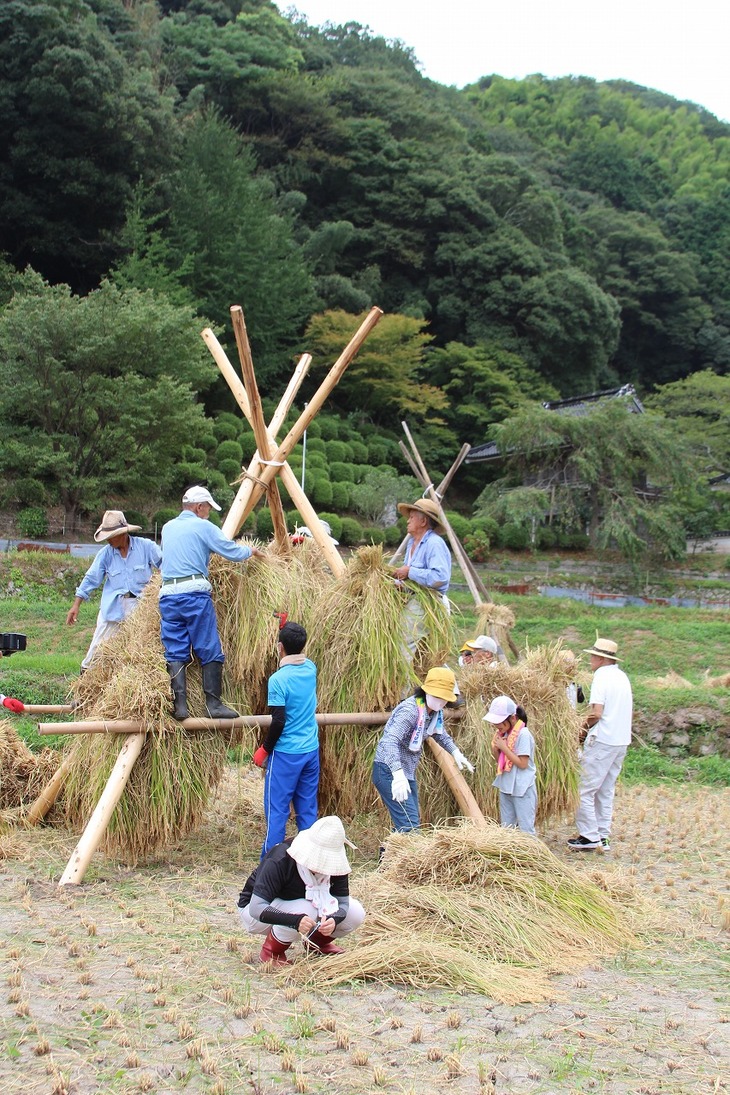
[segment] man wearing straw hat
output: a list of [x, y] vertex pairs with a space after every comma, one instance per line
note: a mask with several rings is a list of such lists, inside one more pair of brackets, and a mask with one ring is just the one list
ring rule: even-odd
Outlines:
[[278, 965], [289, 964], [285, 952], [300, 935], [305, 949], [316, 955], [335, 955], [344, 952], [332, 941], [359, 928], [366, 917], [361, 903], [349, 896], [348, 876], [351, 871], [344, 845], [354, 846], [347, 838], [340, 818], [332, 815], [322, 818], [293, 838], [273, 846], [247, 880], [238, 900], [239, 917], [248, 934], [267, 934], [260, 953], [260, 959]]
[[590, 655], [591, 668], [594, 672], [589, 700], [589, 710], [583, 725], [584, 746], [582, 751], [578, 809], [576, 815], [578, 836], [569, 840], [568, 845], [572, 850], [581, 851], [602, 848], [609, 851], [615, 787], [631, 738], [633, 701], [631, 685], [627, 676], [618, 666], [617, 645], [615, 641], [597, 637], [593, 647], [584, 651]]
[[122, 511], [111, 510], [105, 512], [101, 524], [94, 534], [94, 541], [106, 544], [97, 554], [76, 591], [74, 602], [67, 615], [66, 622], [70, 626], [77, 622], [79, 607], [95, 589], [102, 585], [101, 602], [94, 635], [81, 667], [82, 673], [89, 668], [100, 644], [114, 634], [125, 620], [134, 610], [155, 568], [160, 568], [161, 550], [153, 541], [129, 535], [141, 527], [127, 522]]
[[220, 641], [208, 574], [209, 558], [214, 553], [233, 561], [245, 561], [254, 556], [263, 557], [264, 553], [258, 548], [234, 543], [208, 519], [212, 508], [219, 512], [221, 508], [206, 488], [196, 484], [186, 491], [182, 500], [182, 512], [162, 527], [162, 585], [160, 591], [161, 636], [173, 693], [175, 720], [188, 718], [186, 670], [192, 652], [200, 659], [207, 712], [211, 718], [232, 719], [238, 717], [238, 713], [221, 702], [222, 676], [224, 656]]
[[[399, 503], [397, 508], [407, 519], [407, 538], [403, 565], [393, 570], [393, 576], [399, 583], [408, 580], [431, 590], [442, 601], [446, 613], [451, 612], [447, 595], [451, 577], [452, 561], [450, 552], [443, 538], [445, 530], [440, 522], [438, 505], [430, 498], [421, 498], [412, 503]], [[405, 609], [403, 627], [404, 644], [412, 656], [424, 632], [424, 612], [415, 597], [411, 597]]]

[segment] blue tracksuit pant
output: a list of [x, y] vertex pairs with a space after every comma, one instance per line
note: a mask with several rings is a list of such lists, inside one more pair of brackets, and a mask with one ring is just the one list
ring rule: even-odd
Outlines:
[[317, 819], [317, 799], [320, 768], [318, 748], [302, 754], [287, 753], [274, 749], [267, 762], [264, 786], [264, 810], [267, 823], [266, 834], [262, 850], [262, 858], [271, 847], [285, 839], [286, 826], [292, 803], [294, 807], [297, 826], [300, 831], [311, 827]]

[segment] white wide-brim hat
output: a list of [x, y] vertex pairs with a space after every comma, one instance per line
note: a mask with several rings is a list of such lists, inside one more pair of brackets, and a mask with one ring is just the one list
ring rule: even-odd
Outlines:
[[298, 863], [311, 871], [331, 876], [339, 876], [351, 873], [351, 868], [345, 850], [345, 844], [355, 847], [346, 837], [343, 825], [339, 817], [332, 815], [320, 819], [308, 829], [299, 832], [292, 842], [287, 853]]
[[597, 637], [593, 647], [589, 649], [584, 649], [584, 652], [601, 657], [608, 658], [618, 662], [620, 660], [617, 655], [618, 646], [616, 642], [606, 639]]
[[128, 523], [123, 512], [111, 510], [104, 513], [101, 524], [94, 534], [94, 541], [98, 543], [106, 541], [116, 536], [140, 530], [141, 526]]

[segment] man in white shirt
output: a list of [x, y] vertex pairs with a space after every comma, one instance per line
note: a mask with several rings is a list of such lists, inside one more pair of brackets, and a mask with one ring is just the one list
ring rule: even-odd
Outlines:
[[591, 668], [594, 672], [589, 701], [589, 710], [583, 725], [584, 746], [581, 760], [580, 797], [576, 820], [579, 835], [567, 842], [570, 848], [577, 851], [610, 848], [610, 835], [615, 787], [631, 737], [633, 703], [631, 686], [627, 675], [618, 667], [617, 644], [609, 639], [597, 638], [593, 648], [584, 651], [591, 656]]

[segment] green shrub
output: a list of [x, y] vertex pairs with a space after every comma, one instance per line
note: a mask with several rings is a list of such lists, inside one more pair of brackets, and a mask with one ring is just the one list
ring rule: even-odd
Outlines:
[[558, 541], [558, 534], [555, 528], [551, 526], [540, 526], [536, 532], [536, 546], [543, 550], [555, 548]]
[[324, 456], [326, 456], [326, 444], [324, 438], [311, 437], [307, 436], [307, 458], [309, 458], [310, 453], [320, 453]]
[[308, 449], [306, 456], [306, 468], [307, 470], [316, 468], [322, 471], [326, 471], [328, 468], [328, 463], [326, 455], [322, 452], [316, 451], [310, 453]]
[[16, 521], [17, 526], [22, 536], [35, 539], [44, 538], [48, 532], [48, 518], [45, 510], [39, 507], [29, 507], [22, 510], [17, 514]]
[[341, 538], [342, 526], [342, 521], [341, 517], [334, 513], [326, 512], [319, 513], [320, 520], [326, 521], [330, 526], [332, 536], [338, 540]]
[[487, 536], [490, 543], [495, 545], [499, 544], [500, 538], [500, 526], [496, 519], [489, 517], [478, 517], [471, 520], [471, 532], [476, 535], [480, 532], [484, 532]]
[[173, 508], [163, 508], [156, 512], [152, 519], [152, 527], [156, 525], [159, 532], [164, 524], [178, 516], [181, 511], [181, 507], [177, 508]]
[[240, 419], [235, 415], [229, 412], [220, 412], [213, 421], [213, 431], [219, 443], [225, 440], [234, 440], [238, 437], [241, 428]]
[[471, 522], [463, 516], [453, 511], [447, 511], [446, 516], [457, 537], [461, 540], [470, 532], [471, 526]]
[[387, 463], [389, 452], [389, 448], [386, 442], [381, 439], [374, 439], [368, 443], [368, 463], [374, 466]]
[[501, 527], [500, 534], [500, 542], [501, 546], [509, 550], [518, 551], [526, 550], [529, 546], [530, 542], [529, 530], [524, 526], [519, 525], [512, 523], [506, 523]]
[[333, 482], [352, 481], [351, 469], [351, 465], [341, 461], [335, 461], [329, 464], [329, 474], [330, 478]]
[[347, 464], [349, 471], [349, 479], [355, 484], [361, 483], [372, 469], [370, 465], [366, 463], [362, 464], [354, 463]]
[[199, 446], [207, 454], [214, 452], [218, 445], [218, 440], [213, 432], [209, 432], [199, 439]]
[[256, 534], [257, 538], [263, 541], [267, 541], [271, 539], [273, 535], [273, 522], [270, 510], [265, 506], [257, 511], [256, 516]]
[[220, 443], [215, 454], [219, 469], [223, 461], [232, 461], [236, 463], [240, 466], [243, 460], [243, 450], [242, 446], [237, 440], [229, 439]]
[[252, 457], [257, 448], [254, 435], [252, 430], [242, 430], [238, 437], [238, 441], [241, 447], [245, 459], [248, 460]]
[[487, 533], [481, 530], [477, 530], [467, 534], [463, 540], [463, 545], [468, 556], [474, 563], [483, 563], [487, 561], [490, 549], [490, 541]]
[[331, 483], [332, 489], [332, 503], [333, 508], [339, 511], [345, 510], [350, 506], [351, 494], [354, 485], [348, 482], [334, 481]]
[[205, 449], [196, 447], [191, 445], [184, 445], [181, 450], [181, 457], [185, 462], [199, 464], [204, 466], [207, 462], [208, 456]]
[[558, 532], [557, 541], [559, 547], [569, 550], [576, 551], [584, 551], [588, 549], [589, 545], [589, 537], [584, 532], [577, 530], [567, 530]]
[[353, 546], [361, 543], [363, 536], [363, 528], [359, 521], [350, 517], [346, 517], [342, 519], [342, 525], [341, 534], [339, 538], [343, 545]]
[[11, 489], [11, 496], [20, 504], [27, 507], [42, 507], [46, 500], [46, 491], [43, 483], [36, 479], [28, 477], [17, 479], [14, 483]]
[[363, 535], [366, 542], [377, 545], [385, 543], [385, 531], [383, 528], [376, 526], [368, 526], [363, 531]]
[[348, 458], [359, 464], [364, 464], [368, 463], [368, 447], [360, 440], [351, 440], [349, 443], [349, 447], [351, 451], [351, 456]]
[[217, 511], [211, 509], [210, 513], [207, 519], [213, 524], [220, 529], [222, 523], [221, 516]]
[[[329, 415], [319, 415], [316, 420], [319, 430], [319, 437], [324, 440], [332, 440], [338, 438], [340, 427], [340, 421], [337, 417]], [[312, 425], [316, 424], [313, 421]]]
[[308, 438], [323, 438], [322, 427], [318, 417], [311, 422], [307, 428], [307, 432]]
[[348, 460], [348, 447], [344, 441], [334, 439], [326, 442], [326, 451], [329, 462], [339, 462]]
[[396, 524], [389, 526], [384, 530], [385, 538], [384, 542], [389, 547], [397, 547], [401, 542], [403, 538], [403, 535], [397, 523]]
[[313, 504], [320, 506], [331, 506], [333, 495], [331, 482], [323, 475], [313, 479], [310, 489], [310, 497]]
[[241, 465], [240, 461], [225, 459], [218, 461], [218, 470], [228, 484], [236, 480], [241, 475]]
[[129, 524], [139, 525], [141, 530], [146, 530], [148, 526], [148, 521], [146, 516], [142, 512], [127, 508], [124, 510], [125, 518]]

